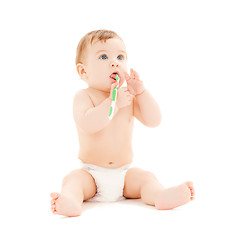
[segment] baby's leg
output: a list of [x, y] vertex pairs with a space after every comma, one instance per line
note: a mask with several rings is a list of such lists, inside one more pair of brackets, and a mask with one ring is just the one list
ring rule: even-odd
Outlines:
[[194, 190], [192, 182], [187, 182], [175, 187], [169, 188], [164, 188], [159, 182], [153, 173], [149, 172], [136, 168], [128, 169], [125, 180], [124, 192], [124, 196], [128, 198], [141, 198], [146, 204], [155, 206], [158, 209], [171, 209], [183, 205], [187, 203], [194, 198]]
[[81, 169], [78, 169], [73, 171], [64, 178], [61, 193], [51, 193], [51, 197], [53, 198], [51, 201], [51, 208], [53, 212], [53, 213], [71, 217], [77, 216], [81, 215], [81, 206], [83, 201], [93, 197], [95, 195], [96, 191], [96, 185], [94, 180], [90, 173], [87, 172]]

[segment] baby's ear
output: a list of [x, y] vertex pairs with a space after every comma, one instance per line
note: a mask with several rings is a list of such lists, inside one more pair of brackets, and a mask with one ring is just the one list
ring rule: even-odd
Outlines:
[[79, 63], [76, 65], [76, 68], [79, 75], [81, 78], [81, 79], [86, 80], [87, 76], [86, 72], [85, 67], [83, 64]]

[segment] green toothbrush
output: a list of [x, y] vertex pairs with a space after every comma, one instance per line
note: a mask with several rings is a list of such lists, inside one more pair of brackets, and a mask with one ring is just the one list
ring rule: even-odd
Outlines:
[[113, 117], [114, 112], [115, 108], [115, 106], [117, 95], [118, 88], [119, 84], [119, 80], [120, 80], [118, 75], [117, 73], [115, 79], [118, 83], [118, 86], [115, 87], [112, 93], [112, 101], [109, 113], [109, 119], [111, 120]]

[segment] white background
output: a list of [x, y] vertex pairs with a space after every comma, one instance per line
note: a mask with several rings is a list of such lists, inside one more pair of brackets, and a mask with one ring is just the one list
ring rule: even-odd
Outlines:
[[[165, 239], [198, 239], [211, 237], [221, 239], [229, 239], [230, 235], [227, 229], [229, 214], [229, 181], [230, 113], [229, 109], [230, 101], [229, 89], [230, 71], [230, 18], [228, 1], [181, 0], [171, 1], [105, 1], [76, 1], [28, 1], [0, 1], [0, 21], [1, 27], [0, 54], [0, 142], [1, 218], [4, 222], [1, 232], [6, 240], [22, 237], [26, 239], [120, 239], [128, 238]], [[76, 48], [80, 38], [88, 32], [96, 29], [107, 29], [116, 31], [125, 41], [129, 59], [129, 68], [134, 68], [139, 74], [145, 85], [160, 105], [163, 119], [159, 128], [147, 128], [136, 121], [134, 127], [134, 165], [154, 172], [162, 183], [169, 187], [189, 180], [193, 180], [196, 190], [196, 200], [175, 210], [167, 211], [157, 211], [154, 207], [146, 206], [139, 200], [129, 200], [122, 202], [106, 204], [85, 203], [81, 218], [69, 218], [51, 215], [49, 194], [53, 191], [60, 191], [62, 179], [68, 172], [79, 167], [78, 155], [78, 138], [72, 115], [72, 101], [76, 91], [87, 87], [77, 75], [74, 64]]]

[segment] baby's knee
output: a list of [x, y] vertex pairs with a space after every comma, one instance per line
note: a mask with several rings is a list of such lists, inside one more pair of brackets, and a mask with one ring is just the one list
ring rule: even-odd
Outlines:
[[142, 179], [142, 183], [144, 183], [152, 181], [156, 181], [157, 179], [154, 173], [153, 173], [149, 171], [142, 170], [142, 175], [141, 173]]
[[83, 170], [79, 169], [77, 169], [70, 172], [70, 173], [63, 178], [63, 184], [65, 184], [69, 182], [76, 181], [80, 182], [83, 175], [83, 171], [82, 173]]

